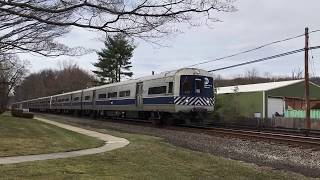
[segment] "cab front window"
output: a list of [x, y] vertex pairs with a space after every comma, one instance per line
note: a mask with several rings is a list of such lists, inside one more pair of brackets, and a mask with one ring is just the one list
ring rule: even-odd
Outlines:
[[210, 77], [195, 75], [182, 75], [180, 79], [180, 95], [183, 96], [189, 96], [208, 97], [213, 97], [213, 79], [214, 78]]
[[192, 91], [192, 77], [188, 76], [182, 76], [181, 79], [181, 94], [184, 95], [191, 95]]
[[201, 94], [203, 90], [204, 85], [202, 79], [198, 78], [196, 78], [195, 81], [195, 94]]

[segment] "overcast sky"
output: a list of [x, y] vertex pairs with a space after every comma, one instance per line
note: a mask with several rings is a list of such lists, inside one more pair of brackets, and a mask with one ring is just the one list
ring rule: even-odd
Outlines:
[[[169, 47], [155, 47], [151, 44], [140, 40], [136, 40], [137, 47], [132, 58], [134, 76], [138, 77], [151, 74], [151, 71], [160, 72], [183, 67], [202, 61], [213, 59], [256, 47], [263, 44], [293, 36], [299, 35], [304, 33], [304, 29], [307, 25], [312, 30], [320, 29], [319, 12], [320, 4], [320, 0], [310, 0], [306, 1], [298, 0], [279, 0], [275, 1], [265, 0], [237, 0], [235, 5], [239, 11], [232, 13], [220, 13], [216, 16], [224, 22], [215, 23], [212, 27], [203, 26], [193, 28], [181, 26], [183, 33], [165, 40], [165, 44]], [[253, 68], [256, 68], [262, 76], [266, 72], [276, 75], [289, 75], [293, 69], [303, 68], [304, 54], [301, 53], [266, 62], [253, 64], [247, 66], [220, 71], [215, 73], [230, 78]], [[298, 39], [274, 45], [254, 52], [217, 62], [208, 63], [197, 67], [209, 70], [246, 61], [269, 56], [284, 52], [302, 48], [304, 47], [304, 37]], [[81, 67], [89, 71], [94, 70], [92, 63], [97, 62], [97, 55], [92, 53], [81, 57], [68, 57], [48, 58], [37, 55], [25, 55], [21, 58], [28, 59], [31, 63], [30, 68], [32, 73], [47, 68], [57, 68], [58, 61], [69, 60], [76, 62]], [[103, 47], [103, 43], [97, 38], [102, 37], [98, 34], [80, 29], [75, 29], [62, 39], [67, 45], [74, 46], [81, 46], [99, 50]], [[320, 76], [320, 50], [315, 50], [312, 52], [313, 58], [310, 63], [310, 74]], [[320, 32], [310, 35], [310, 46], [320, 45]]]

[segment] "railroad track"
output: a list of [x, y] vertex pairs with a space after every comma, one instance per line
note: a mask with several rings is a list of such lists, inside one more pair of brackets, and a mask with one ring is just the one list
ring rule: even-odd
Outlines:
[[245, 139], [257, 139], [265, 141], [286, 143], [287, 144], [293, 145], [297, 145], [309, 148], [315, 148], [319, 149], [320, 147], [320, 137], [306, 136], [302, 134], [294, 134], [284, 133], [272, 132], [268, 132], [253, 130], [244, 130], [228, 128], [209, 127], [197, 126], [180, 126], [177, 130], [180, 128], [187, 131], [192, 131], [196, 133], [203, 133], [211, 135], [228, 136]]
[[[297, 145], [308, 148], [313, 148], [320, 149], [320, 137], [315, 135], [313, 136], [307, 136], [303, 134], [295, 132], [281, 131], [264, 130], [260, 131], [252, 129], [225, 128], [219, 127], [196, 126], [182, 125], [177, 126], [164, 126], [164, 128], [173, 130], [186, 131], [192, 131], [196, 133], [203, 133], [211, 135], [220, 135], [229, 136], [237, 138], [248, 139], [252, 140], [253, 139], [267, 141], [271, 142], [280, 143], [279, 142], [291, 145]], [[120, 123], [127, 123], [135, 125], [152, 126], [150, 121], [145, 120], [131, 119], [118, 118], [116, 119], [102, 119], [105, 120]]]
[[214, 124], [212, 125], [213, 127], [226, 128], [240, 130], [246, 130], [253, 131], [266, 132], [284, 134], [294, 135], [305, 136], [320, 137], [320, 130], [310, 129], [312, 130], [302, 129], [283, 128], [279, 127], [262, 127], [244, 126], [237, 125], [227, 124], [229, 125], [223, 124]]
[[277, 133], [263, 132], [252, 131], [244, 130], [227, 129], [223, 128], [211, 128], [206, 130], [210, 133], [217, 133], [227, 135], [246, 137], [260, 139], [275, 141], [279, 141], [292, 144], [292, 143], [301, 145], [312, 146], [320, 147], [320, 138], [318, 137], [314, 137], [288, 134]]

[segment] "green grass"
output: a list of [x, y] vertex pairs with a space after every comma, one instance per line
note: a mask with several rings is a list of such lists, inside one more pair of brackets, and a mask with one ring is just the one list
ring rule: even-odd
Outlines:
[[104, 142], [95, 138], [84, 135], [67, 130], [32, 119], [16, 118], [5, 114], [0, 116], [0, 157], [9, 156], [24, 155], [57, 152], [69, 151], [81, 149], [91, 148], [103, 145]]
[[165, 180], [172, 179], [238, 179], [306, 179], [303, 176], [291, 173], [256, 166], [256, 165], [244, 163], [215, 156], [205, 153], [201, 153], [178, 147], [172, 145], [159, 138], [144, 135], [123, 133], [107, 130], [99, 130], [116, 136], [127, 138], [131, 143], [123, 148], [100, 154], [64, 159], [43, 161], [28, 163], [0, 166], [0, 174], [5, 179], [99, 179], [163, 179]]

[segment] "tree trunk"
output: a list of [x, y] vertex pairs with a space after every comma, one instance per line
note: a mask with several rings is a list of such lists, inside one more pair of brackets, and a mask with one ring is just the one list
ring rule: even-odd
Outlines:
[[118, 64], [115, 70], [115, 77], [113, 77], [115, 82], [118, 82]]
[[118, 82], [122, 81], [121, 80], [121, 66], [119, 66], [118, 73]]
[[6, 109], [8, 101], [8, 85], [5, 83], [0, 83], [0, 110], [2, 109]]

